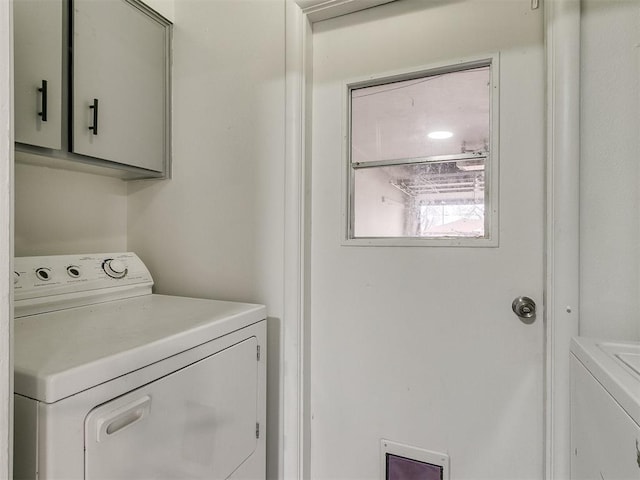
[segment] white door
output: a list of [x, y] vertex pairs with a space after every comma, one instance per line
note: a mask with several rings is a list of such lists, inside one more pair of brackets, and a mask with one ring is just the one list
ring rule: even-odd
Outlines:
[[[530, 0], [470, 0], [448, 1], [402, 0], [379, 7], [313, 24], [313, 77], [311, 191], [310, 333], [311, 479], [380, 479], [380, 439], [449, 454], [451, 479], [537, 479], [543, 476], [543, 365], [544, 115], [543, 9], [532, 10]], [[492, 204], [495, 245], [469, 246], [364, 246], [345, 243], [347, 147], [347, 84], [352, 80], [420, 69], [429, 65], [443, 65], [493, 54], [499, 106], [491, 113], [499, 125], [493, 146], [496, 201]], [[537, 301], [538, 313], [534, 323], [524, 323], [512, 311], [512, 300], [524, 294]]]

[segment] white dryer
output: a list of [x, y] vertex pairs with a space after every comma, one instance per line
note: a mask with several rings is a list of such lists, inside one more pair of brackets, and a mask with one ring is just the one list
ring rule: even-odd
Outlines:
[[571, 346], [571, 480], [640, 480], [640, 343], [604, 341], [579, 337], [572, 340]]
[[142, 261], [132, 253], [15, 258], [15, 421], [14, 464], [15, 478], [64, 479], [265, 479], [266, 357], [266, 307], [259, 305], [151, 294], [152, 278]]

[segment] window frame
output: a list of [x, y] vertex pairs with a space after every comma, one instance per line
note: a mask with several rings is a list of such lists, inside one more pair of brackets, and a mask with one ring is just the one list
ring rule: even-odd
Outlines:
[[[348, 80], [343, 83], [343, 163], [342, 186], [343, 198], [341, 203], [342, 213], [342, 246], [378, 246], [469, 247], [499, 247], [499, 77], [499, 53], [485, 55], [438, 63], [404, 70], [372, 75]], [[359, 168], [354, 166], [351, 159], [351, 91], [362, 88], [468, 70], [482, 67], [489, 67], [490, 77], [490, 117], [489, 154], [485, 159], [485, 237], [407, 237], [353, 237], [355, 172]], [[398, 161], [369, 162], [369, 167], [394, 164]], [[442, 156], [426, 157], [435, 162], [459, 155], [446, 155]], [[480, 158], [468, 154], [465, 158]], [[409, 161], [399, 163], [413, 163]]]

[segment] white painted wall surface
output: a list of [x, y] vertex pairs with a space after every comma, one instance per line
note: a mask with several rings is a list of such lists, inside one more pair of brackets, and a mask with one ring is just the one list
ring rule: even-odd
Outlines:
[[224, 0], [208, 1], [182, 0], [175, 3], [173, 67], [173, 175], [170, 181], [142, 181], [129, 183], [128, 226], [128, 248], [137, 252], [149, 267], [156, 283], [156, 292], [162, 293], [265, 303], [269, 314], [268, 443], [268, 478], [277, 478], [279, 466], [280, 321], [282, 317], [283, 275], [284, 177], [284, 0]]
[[127, 249], [127, 183], [119, 179], [91, 174], [18, 163], [16, 167], [15, 180], [15, 256], [43, 255], [120, 251]]
[[639, 173], [640, 151], [640, 0], [583, 0], [581, 28], [581, 169], [580, 173], [581, 191], [581, 301], [580, 334], [586, 336], [633, 340], [640, 339], [640, 181]]

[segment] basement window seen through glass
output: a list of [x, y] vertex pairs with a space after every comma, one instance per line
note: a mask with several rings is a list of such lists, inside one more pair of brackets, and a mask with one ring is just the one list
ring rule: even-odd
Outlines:
[[484, 61], [467, 68], [437, 69], [412, 78], [360, 86], [349, 86], [350, 113], [349, 182], [349, 214], [348, 237], [354, 239], [398, 238], [433, 239], [489, 238], [490, 212], [491, 129], [492, 92], [491, 61]]

